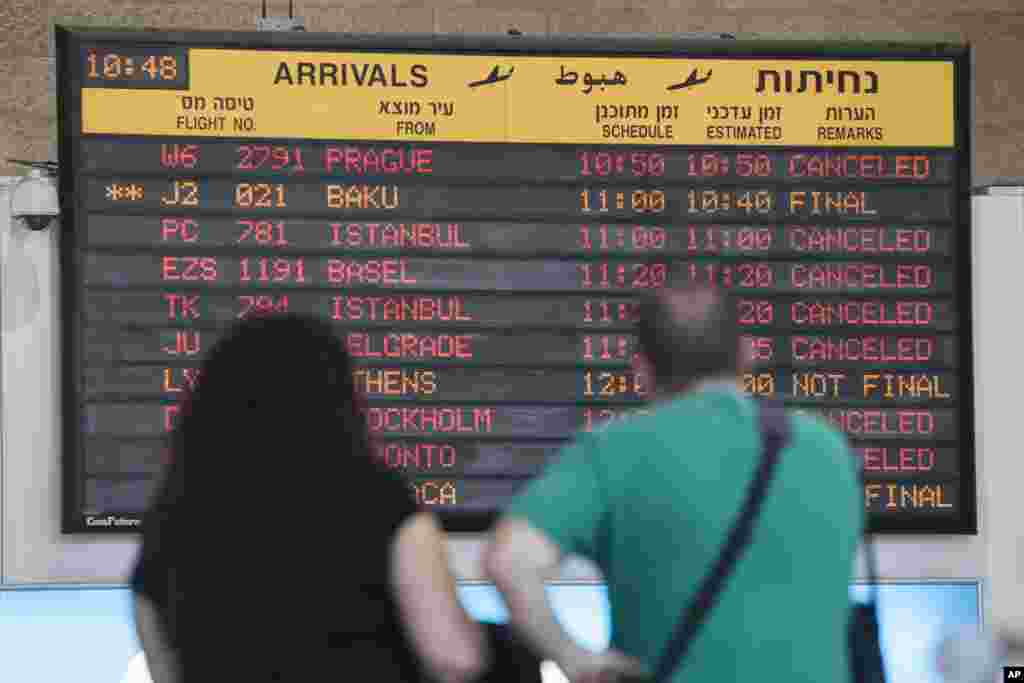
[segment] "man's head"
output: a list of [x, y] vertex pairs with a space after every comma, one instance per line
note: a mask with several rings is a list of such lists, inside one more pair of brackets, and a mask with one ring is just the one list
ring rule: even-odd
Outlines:
[[653, 378], [659, 393], [670, 394], [686, 391], [702, 380], [717, 377], [734, 376], [747, 365], [746, 356], [741, 353], [735, 303], [726, 291], [703, 285], [688, 284], [658, 290], [640, 303], [635, 329], [639, 343], [638, 366]]

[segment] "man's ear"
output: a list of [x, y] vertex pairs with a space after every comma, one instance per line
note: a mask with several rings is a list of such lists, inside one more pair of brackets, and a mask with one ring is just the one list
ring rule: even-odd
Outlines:
[[[743, 371], [749, 370], [756, 365], [759, 355], [759, 338], [746, 335], [740, 335], [738, 340], [739, 348], [737, 357], [738, 363], [738, 370]], [[770, 340], [765, 339], [766, 342]]]

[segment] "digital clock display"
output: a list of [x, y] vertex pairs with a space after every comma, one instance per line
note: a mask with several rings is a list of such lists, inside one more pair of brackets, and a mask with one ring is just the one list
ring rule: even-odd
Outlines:
[[378, 460], [405, 475], [417, 502], [438, 512], [450, 530], [476, 531], [579, 430], [594, 430], [650, 409], [651, 381], [630, 367], [638, 347], [632, 328], [638, 295], [673, 283], [704, 282], [736, 292], [737, 317], [757, 366], [742, 379], [747, 394], [783, 398], [793, 409], [820, 415], [848, 438], [865, 471], [864, 504], [872, 531], [971, 533], [976, 529], [972, 395], [967, 53], [950, 47], [922, 53], [866, 47], [850, 52], [729, 41], [731, 53], [680, 45], [494, 38], [488, 49], [436, 36], [415, 51], [398, 40], [302, 35], [108, 33], [79, 30], [61, 35], [62, 186], [74, 200], [63, 214], [65, 346], [65, 531], [94, 531], [89, 516], [139, 518], [161, 470], [167, 433], [175, 424], [180, 398], [196, 380], [202, 357], [235, 321], [261, 311], [316, 313], [337, 328], [355, 361]]
[[187, 49], [173, 47], [155, 47], [142, 49], [137, 46], [121, 46], [115, 47], [91, 46], [82, 50], [82, 87], [178, 89], [188, 89], [188, 62]]

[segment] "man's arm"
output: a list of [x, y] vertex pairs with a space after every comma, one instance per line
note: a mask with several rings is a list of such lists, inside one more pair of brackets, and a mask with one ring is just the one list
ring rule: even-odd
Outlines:
[[556, 577], [561, 558], [561, 550], [547, 536], [522, 519], [511, 517], [499, 521], [484, 557], [485, 571], [502, 593], [508, 605], [511, 624], [535, 653], [545, 659], [553, 660], [572, 678], [570, 672], [579, 671], [593, 655], [576, 644], [558, 623], [548, 601], [545, 582]]
[[578, 553], [601, 565], [603, 553], [599, 541], [608, 520], [609, 503], [593, 441], [586, 435], [578, 435], [576, 441], [560, 453], [559, 457], [510, 504], [495, 529], [484, 557], [485, 570], [501, 592], [509, 608], [511, 624], [537, 656], [556, 662], [573, 683], [614, 679], [618, 675], [642, 672], [639, 662], [613, 650], [596, 655], [576, 644], [559, 625], [548, 602], [544, 581], [556, 578], [562, 553]]

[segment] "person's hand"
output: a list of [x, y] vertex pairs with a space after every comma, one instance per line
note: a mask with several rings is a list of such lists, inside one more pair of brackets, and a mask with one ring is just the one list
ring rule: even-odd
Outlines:
[[626, 681], [645, 678], [649, 675], [640, 661], [619, 651], [609, 650], [601, 653], [588, 653], [568, 662], [562, 667], [565, 674], [571, 683], [622, 683]]

